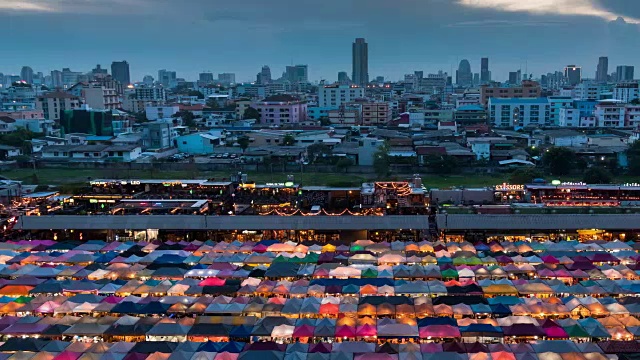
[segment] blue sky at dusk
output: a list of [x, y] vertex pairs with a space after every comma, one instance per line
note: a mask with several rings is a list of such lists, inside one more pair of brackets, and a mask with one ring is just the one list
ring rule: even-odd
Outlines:
[[381, 74], [393, 81], [415, 70], [434, 72], [440, 69], [450, 72], [463, 57], [469, 59], [473, 72], [479, 72], [480, 57], [489, 56], [494, 80], [504, 80], [509, 72], [525, 66], [536, 76], [574, 63], [583, 66], [584, 76], [593, 77], [599, 56], [608, 55], [611, 73], [617, 65], [640, 65], [640, 0], [325, 0], [247, 0], [229, 1], [207, 0], [0, 0], [0, 20], [4, 26], [3, 51], [0, 57], [0, 73], [18, 73], [24, 64], [44, 72], [69, 66], [73, 71], [90, 71], [98, 62], [107, 68], [113, 60], [129, 60], [133, 80], [141, 80], [145, 74], [157, 76], [157, 69], [177, 70], [179, 78], [195, 79], [200, 71], [235, 72], [239, 81], [252, 81], [262, 65], [269, 64], [275, 78], [290, 64], [308, 64], [310, 80], [336, 80], [338, 71], [351, 72], [351, 43], [355, 37], [365, 37], [369, 44], [370, 78]]

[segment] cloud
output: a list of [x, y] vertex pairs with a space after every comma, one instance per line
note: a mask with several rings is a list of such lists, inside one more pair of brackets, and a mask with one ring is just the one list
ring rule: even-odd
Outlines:
[[[597, 17], [609, 21], [614, 20], [623, 15], [604, 8], [593, 0], [457, 0], [458, 3], [464, 6], [472, 8], [497, 10], [505, 12], [514, 12], [527, 13], [540, 15], [588, 16]], [[639, 23], [640, 20], [635, 18], [627, 18], [628, 22]]]
[[[126, 8], [128, 14], [138, 14], [158, 7], [156, 5], [152, 6], [152, 0], [0, 0], [0, 12], [25, 13], [44, 13], [77, 14], [119, 14], [122, 10]], [[160, 0], [155, 1], [160, 3]]]
[[2, 0], [0, 3], [0, 11], [25, 12], [54, 12], [56, 8], [54, 8], [42, 1], [36, 0]]
[[468, 21], [453, 23], [446, 26], [449, 27], [456, 28], [479, 27], [495, 27], [493, 28], [502, 27], [529, 27], [552, 26], [562, 26], [567, 24], [566, 22], [546, 21], [530, 21], [508, 20], [488, 19], [486, 20]]

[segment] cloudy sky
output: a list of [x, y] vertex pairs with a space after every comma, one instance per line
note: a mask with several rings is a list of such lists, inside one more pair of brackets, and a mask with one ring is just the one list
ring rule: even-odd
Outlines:
[[355, 37], [365, 37], [369, 43], [370, 77], [381, 75], [394, 80], [415, 70], [434, 72], [440, 69], [450, 72], [462, 58], [469, 59], [473, 72], [479, 72], [480, 57], [489, 56], [494, 79], [504, 81], [508, 72], [520, 68], [536, 75], [556, 70], [573, 63], [583, 66], [585, 76], [594, 77], [598, 56], [607, 55], [610, 59], [610, 72], [617, 65], [640, 65], [640, 0], [286, 0], [0, 0], [0, 22], [4, 26], [0, 73], [18, 73], [24, 64], [44, 72], [69, 66], [73, 71], [88, 71], [98, 63], [107, 66], [114, 60], [128, 59], [134, 81], [148, 74], [157, 76], [157, 70], [165, 68], [177, 71], [179, 77], [194, 79], [201, 71], [236, 72], [238, 81], [253, 80], [262, 65], [269, 64], [276, 78], [287, 65], [297, 63], [308, 64], [311, 80], [336, 80], [338, 71], [351, 72], [351, 43]]

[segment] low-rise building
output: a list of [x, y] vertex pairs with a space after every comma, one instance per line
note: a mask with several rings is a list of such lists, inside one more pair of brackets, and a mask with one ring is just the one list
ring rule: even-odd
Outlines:
[[160, 119], [170, 118], [181, 110], [178, 105], [171, 105], [169, 106], [149, 106], [145, 108], [145, 112], [147, 120], [152, 121]]
[[627, 103], [640, 98], [640, 86], [638, 82], [630, 82], [628, 83], [621, 83], [616, 85], [613, 90], [613, 99], [618, 100], [622, 102]]
[[61, 91], [53, 91], [40, 96], [36, 99], [36, 108], [42, 111], [45, 119], [52, 120], [59, 122], [61, 118], [61, 114], [66, 110], [72, 110], [80, 107], [81, 103], [80, 97], [75, 96], [69, 93]]
[[362, 120], [361, 115], [359, 107], [344, 106], [339, 109], [333, 110], [328, 111], [329, 120], [331, 124], [342, 125], [362, 125]]
[[598, 127], [603, 127], [616, 128], [625, 126], [625, 104], [620, 100], [601, 100], [596, 106], [594, 115], [595, 115]]
[[559, 147], [569, 147], [582, 146], [587, 144], [588, 140], [587, 135], [582, 132], [577, 131], [568, 129], [559, 129], [557, 130], [547, 130], [542, 133], [545, 137], [547, 139], [547, 143]]
[[530, 127], [540, 127], [549, 124], [549, 118], [550, 112], [549, 103], [547, 98], [489, 98], [489, 114], [490, 122], [493, 126], [506, 128], [511, 127], [515, 128]]
[[255, 107], [260, 114], [260, 124], [278, 126], [297, 124], [306, 121], [307, 115], [307, 103], [292, 96], [282, 94], [284, 95], [275, 95], [268, 97], [261, 101], [255, 103]]
[[635, 129], [640, 127], [640, 105], [628, 104], [625, 107], [625, 127], [631, 127]]
[[16, 120], [10, 117], [6, 116], [0, 116], [0, 134], [3, 134], [12, 132], [16, 131]]
[[53, 145], [42, 148], [42, 160], [55, 160], [94, 161], [114, 161], [129, 162], [134, 161], [141, 155], [142, 151], [140, 147], [136, 145]]
[[343, 85], [335, 84], [333, 85], [320, 86], [319, 91], [319, 96], [318, 105], [321, 107], [338, 107], [344, 104], [353, 102], [357, 99], [364, 97], [364, 90], [362, 87], [355, 85]]
[[21, 149], [16, 147], [4, 145], [0, 145], [0, 160], [4, 161], [22, 155], [22, 153]]
[[179, 136], [175, 140], [176, 146], [179, 152], [196, 155], [202, 155], [213, 154], [215, 147], [220, 146], [224, 139], [223, 134], [219, 131], [217, 132], [205, 132], [195, 133]]
[[462, 126], [478, 124], [486, 124], [488, 117], [487, 112], [485, 108], [479, 105], [464, 105], [457, 108], [454, 112], [454, 121], [458, 124]]
[[538, 82], [529, 80], [523, 80], [521, 86], [507, 86], [485, 85], [481, 86], [481, 92], [480, 100], [481, 104], [486, 105], [490, 98], [537, 98], [541, 96], [542, 92], [542, 88]]

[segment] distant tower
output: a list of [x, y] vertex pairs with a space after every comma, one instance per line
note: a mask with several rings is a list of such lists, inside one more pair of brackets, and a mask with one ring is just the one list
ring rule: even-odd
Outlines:
[[582, 79], [581, 69], [582, 68], [575, 65], [568, 65], [564, 70], [564, 76], [568, 84], [574, 86], [580, 83]]
[[112, 62], [111, 67], [112, 78], [117, 81], [124, 85], [131, 84], [130, 73], [129, 65], [127, 61], [122, 61], [118, 62]]
[[369, 83], [368, 62], [368, 44], [366, 43], [364, 38], [356, 38], [355, 42], [352, 45], [352, 66], [353, 64], [352, 73], [352, 81], [356, 84], [364, 87]]
[[257, 74], [257, 79], [256, 79], [258, 83], [264, 85], [268, 84], [272, 82], [271, 71], [269, 66], [266, 65], [262, 67], [261, 72]]
[[342, 85], [347, 85], [351, 84], [351, 79], [349, 79], [347, 72], [343, 71], [342, 71], [338, 73], [338, 83]]
[[488, 83], [491, 81], [491, 77], [489, 69], [489, 58], [484, 57], [486, 58], [481, 58], [481, 63], [480, 82], [483, 84]]
[[599, 58], [599, 60], [596, 72], [596, 81], [599, 82], [607, 82], [608, 78], [608, 57], [604, 56]]
[[473, 75], [471, 71], [471, 67], [469, 61], [465, 59], [459, 62], [459, 67], [456, 73], [456, 84], [460, 86], [471, 86], [473, 79]]
[[28, 66], [23, 66], [21, 70], [21, 80], [23, 80], [27, 82], [29, 84], [33, 84], [34, 72], [32, 68]]

